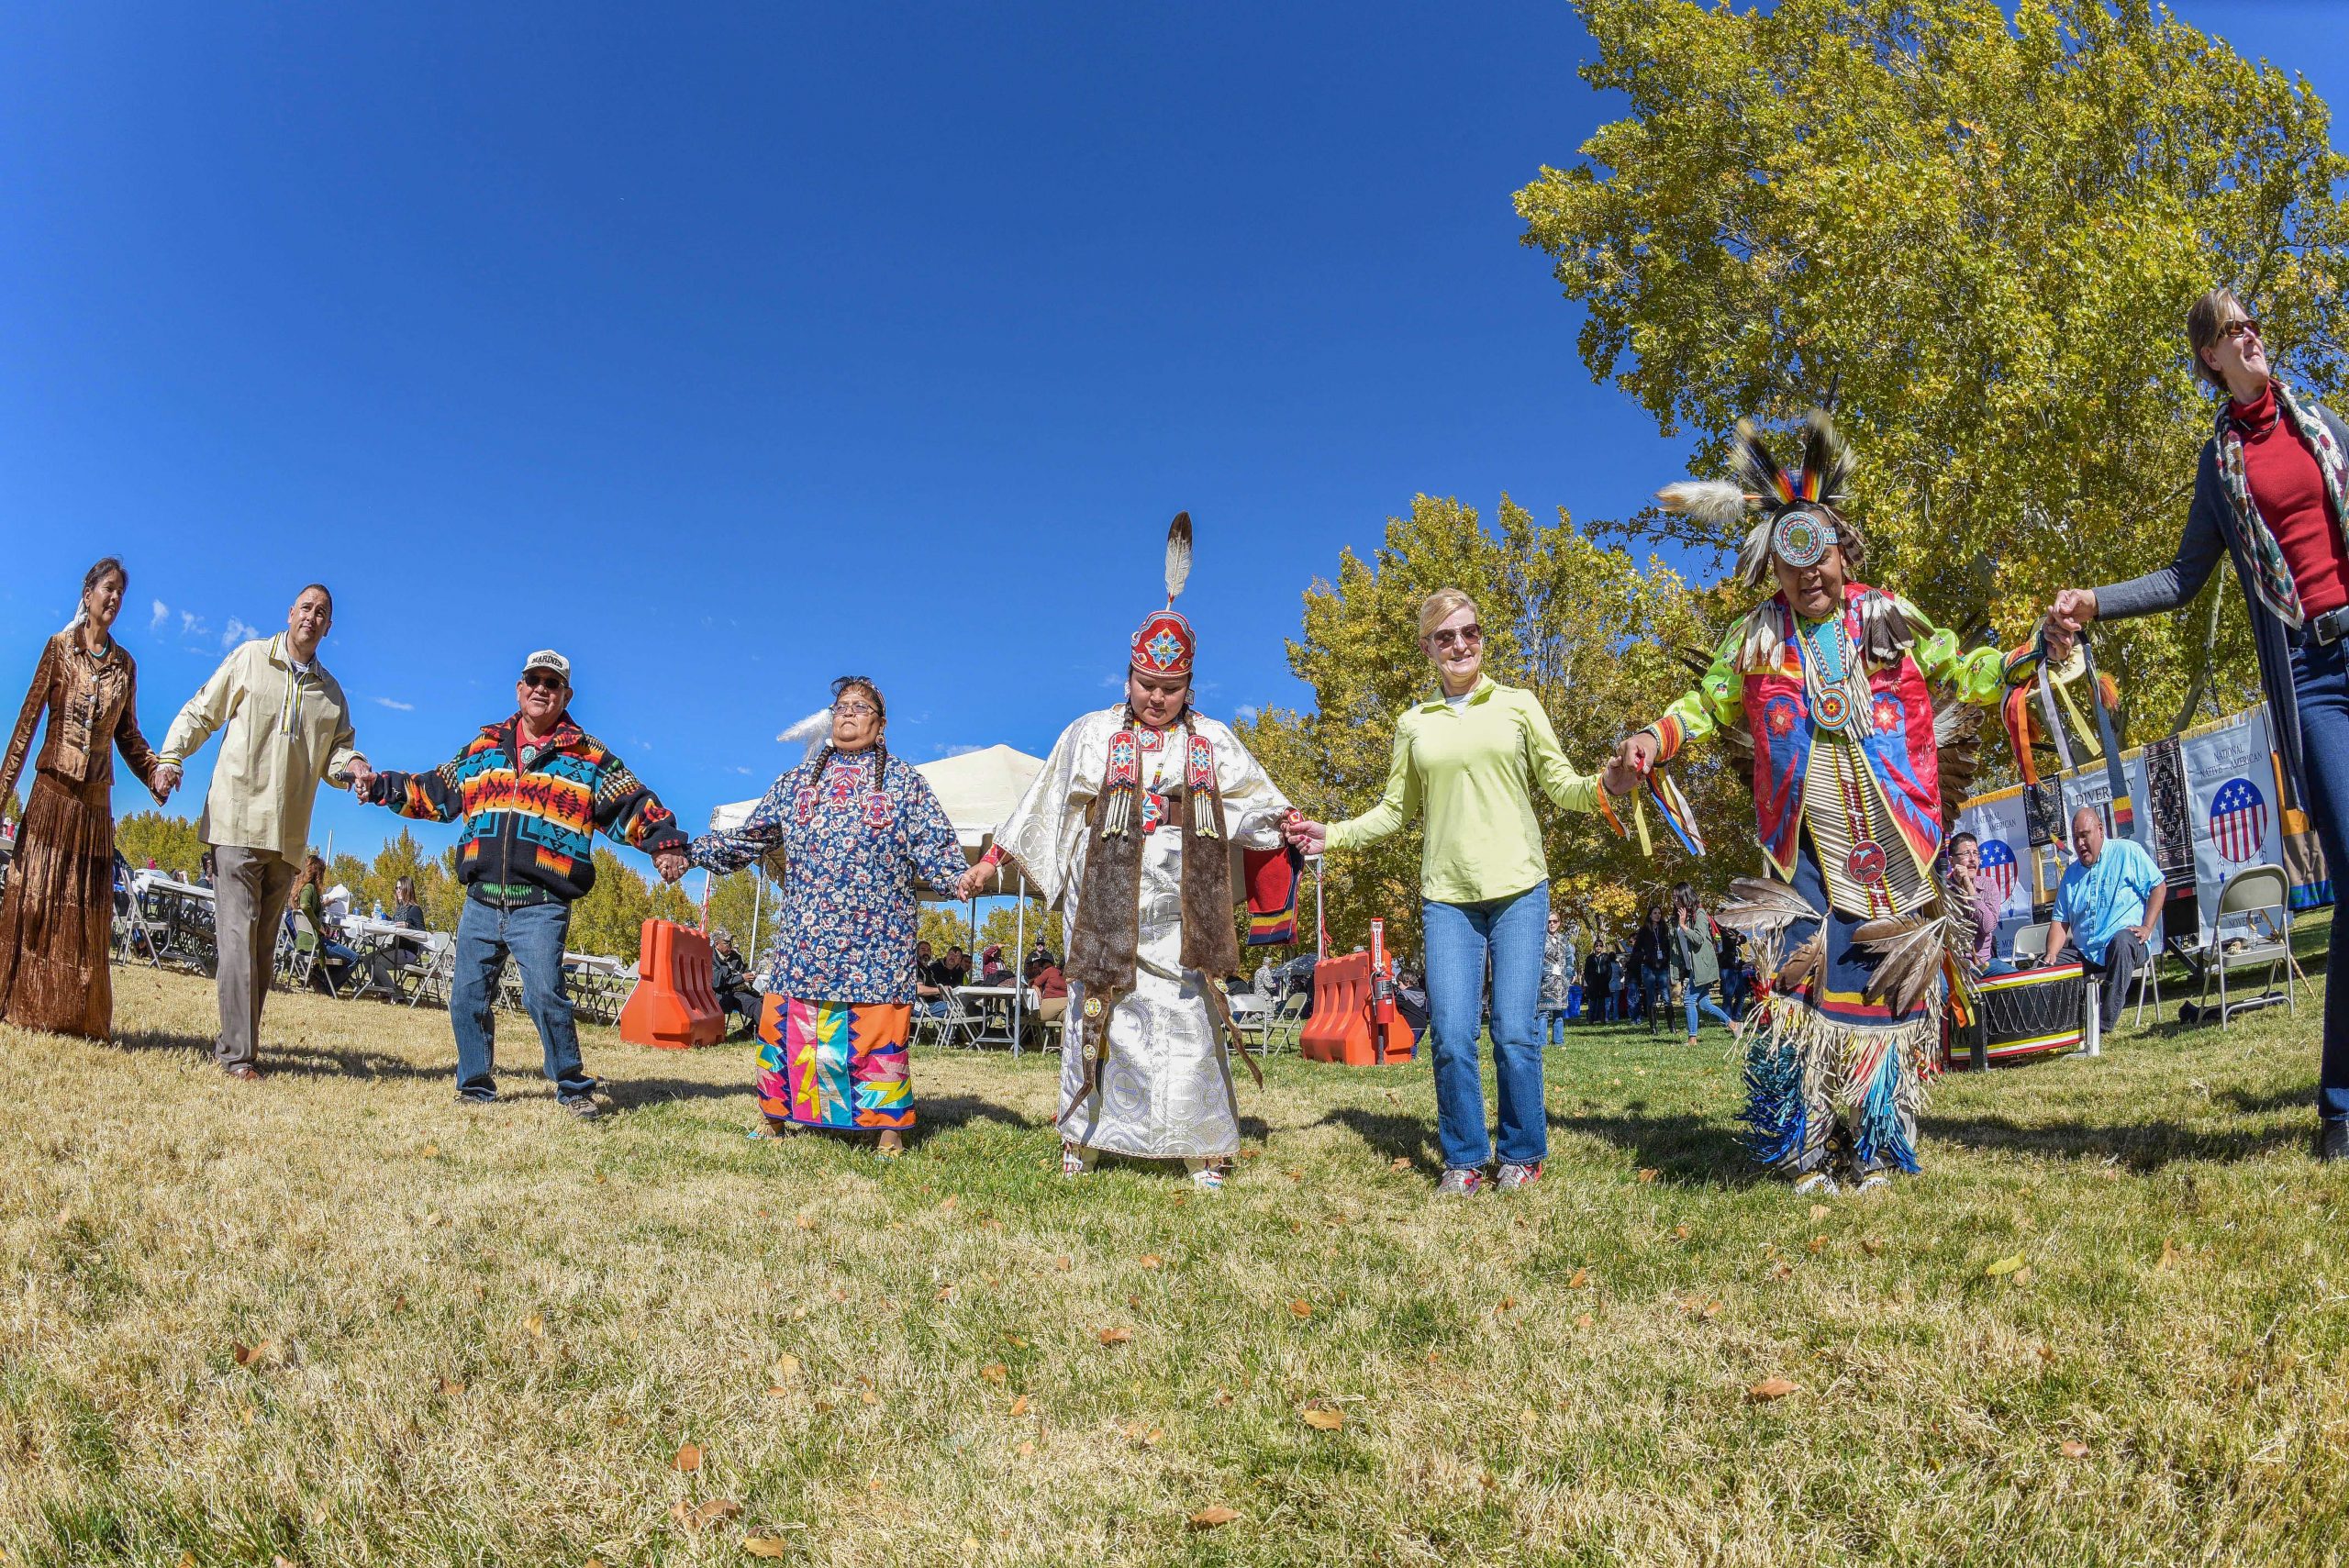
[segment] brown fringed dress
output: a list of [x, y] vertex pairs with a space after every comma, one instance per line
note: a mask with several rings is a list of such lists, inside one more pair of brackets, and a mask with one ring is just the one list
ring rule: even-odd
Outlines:
[[0, 769], [0, 799], [15, 786], [42, 711], [50, 717], [0, 906], [0, 1020], [23, 1028], [106, 1039], [112, 1023], [108, 958], [113, 914], [113, 825], [110, 798], [115, 749], [142, 778], [151, 779], [156, 761], [137, 723], [134, 662], [116, 642], [94, 656], [82, 645], [78, 631], [68, 629], [46, 644]]

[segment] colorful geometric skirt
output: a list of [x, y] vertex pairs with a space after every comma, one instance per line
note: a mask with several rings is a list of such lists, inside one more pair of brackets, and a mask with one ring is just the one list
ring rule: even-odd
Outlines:
[[909, 1004], [864, 1004], [793, 999], [771, 994], [764, 998], [756, 1033], [762, 1043], [758, 1060], [757, 1090], [761, 1109], [771, 1120], [838, 1130], [907, 1129], [915, 1124], [907, 1051], [913, 1012]]
[[1793, 922], [1779, 938], [1783, 955], [1821, 932], [1824, 960], [1799, 992], [1761, 994], [1748, 1013], [1743, 1036], [1747, 1100], [1743, 1141], [1758, 1162], [1797, 1176], [1827, 1168], [1851, 1177], [1893, 1169], [1913, 1174], [1919, 1170], [1916, 1119], [1939, 1063], [1938, 1041], [1943, 991], [1938, 980], [1920, 1006], [1902, 1015], [1865, 995], [1880, 957], [1854, 940], [1863, 922], [1832, 909], [1807, 838], [1802, 842], [1792, 886], [1822, 917]]

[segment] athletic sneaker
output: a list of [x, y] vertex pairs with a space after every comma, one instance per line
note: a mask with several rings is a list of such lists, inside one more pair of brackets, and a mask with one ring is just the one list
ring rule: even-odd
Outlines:
[[1445, 1171], [1436, 1189], [1436, 1195], [1464, 1197], [1471, 1195], [1481, 1190], [1486, 1184], [1486, 1179], [1480, 1168], [1452, 1168]]
[[557, 1100], [560, 1106], [576, 1118], [584, 1120], [596, 1118], [604, 1113], [590, 1095], [560, 1095]]
[[1219, 1193], [1225, 1185], [1225, 1175], [1220, 1168], [1212, 1164], [1204, 1164], [1189, 1172], [1189, 1178], [1196, 1186], [1204, 1191]]
[[456, 1097], [459, 1104], [473, 1106], [487, 1106], [498, 1103], [498, 1096], [495, 1090], [482, 1091], [459, 1091]]
[[1803, 1176], [1794, 1183], [1792, 1191], [1798, 1195], [1832, 1195], [1840, 1190], [1831, 1174], [1820, 1170]]
[[1882, 1171], [1869, 1173], [1859, 1179], [1854, 1191], [1863, 1194], [1888, 1187], [1892, 1184], [1890, 1176]]
[[1520, 1190], [1541, 1178], [1543, 1168], [1542, 1162], [1537, 1162], [1528, 1164], [1504, 1162], [1499, 1166], [1496, 1184], [1500, 1191], [1512, 1192]]

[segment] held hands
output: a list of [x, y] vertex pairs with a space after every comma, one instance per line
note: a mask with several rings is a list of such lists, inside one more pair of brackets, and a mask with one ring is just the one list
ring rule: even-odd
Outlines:
[[150, 789], [159, 805], [166, 802], [181, 783], [182, 770], [178, 764], [159, 762], [150, 773], [148, 782]]
[[982, 863], [971, 866], [957, 879], [954, 888], [957, 898], [966, 902], [975, 897], [986, 886], [994, 873], [992, 866]]
[[652, 858], [656, 870], [665, 884], [675, 884], [690, 870], [690, 862], [684, 850], [674, 847], [656, 851]]
[[1327, 852], [1327, 824], [1307, 817], [1300, 812], [1292, 807], [1282, 822], [1282, 833], [1287, 843], [1308, 857], [1318, 857]]
[[1656, 751], [1654, 738], [1644, 730], [1626, 738], [1619, 743], [1615, 754], [1601, 772], [1601, 784], [1609, 794], [1619, 796], [1632, 794], [1637, 788], [1640, 781], [1653, 767]]
[[375, 799], [375, 776], [371, 766], [363, 757], [355, 757], [345, 770], [345, 780], [355, 800], [372, 805]]

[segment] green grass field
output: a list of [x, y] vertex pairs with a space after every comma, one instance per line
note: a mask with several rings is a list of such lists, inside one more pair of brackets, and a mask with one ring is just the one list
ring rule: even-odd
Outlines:
[[587, 1034], [621, 1114], [577, 1125], [553, 1106], [524, 1021], [505, 1017], [507, 1104], [455, 1105], [444, 1016], [280, 995], [265, 1029], [271, 1080], [239, 1086], [201, 1058], [214, 1003], [204, 981], [119, 969], [116, 1047], [0, 1030], [6, 1279], [0, 1325], [0, 1540], [10, 1563], [2107, 1563], [2341, 1561], [2349, 1534], [2349, 1171], [2310, 1161], [2316, 998], [2233, 1029], [2122, 1030], [2105, 1056], [1943, 1079], [1925, 1123], [1927, 1173], [1884, 1195], [1817, 1203], [1749, 1174], [1731, 1137], [1738, 1083], [1729, 1044], [1585, 1029], [1550, 1057], [1551, 1173], [1528, 1194], [1436, 1204], [1432, 1095], [1425, 1067], [1349, 1072], [1276, 1059], [1262, 1093], [1241, 1085], [1251, 1153], [1219, 1198], [1152, 1167], [1056, 1177], [1050, 1066], [969, 1053], [917, 1057], [922, 1133], [895, 1165], [829, 1140], [748, 1141], [750, 1049], [653, 1052]]

